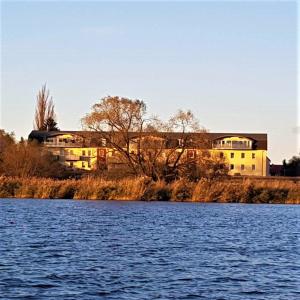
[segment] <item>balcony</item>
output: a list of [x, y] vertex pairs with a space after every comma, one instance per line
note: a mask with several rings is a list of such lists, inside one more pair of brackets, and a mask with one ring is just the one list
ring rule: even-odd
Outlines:
[[66, 161], [76, 161], [80, 160], [80, 157], [77, 155], [70, 154], [66, 154], [64, 157]]
[[212, 144], [212, 148], [215, 149], [223, 149], [240, 150], [249, 150], [253, 149], [252, 144], [252, 142], [248, 141], [226, 141], [225, 143], [223, 142], [215, 142]]
[[227, 144], [223, 145], [213, 145], [213, 149], [222, 149], [226, 150], [225, 149], [246, 150], [251, 150], [252, 148], [252, 146], [248, 145], [249, 146], [245, 145], [230, 145]]
[[79, 157], [79, 158], [80, 161], [84, 161], [89, 162], [91, 158], [91, 156], [87, 156], [83, 155]]
[[82, 147], [83, 145], [83, 143], [81, 142], [49, 142], [45, 141], [44, 144], [45, 146], [50, 147], [71, 147], [69, 148], [74, 147], [74, 148], [77, 147]]

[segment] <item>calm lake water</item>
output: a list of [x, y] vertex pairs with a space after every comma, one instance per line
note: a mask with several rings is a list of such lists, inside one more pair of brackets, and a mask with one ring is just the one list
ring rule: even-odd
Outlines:
[[278, 205], [208, 204], [185, 203], [93, 201], [51, 200], [12, 200], [0, 199], [0, 299], [7, 299], [147, 299], [239, 299], [243, 300], [254, 299], [300, 299], [300, 257], [299, 232], [300, 206]]

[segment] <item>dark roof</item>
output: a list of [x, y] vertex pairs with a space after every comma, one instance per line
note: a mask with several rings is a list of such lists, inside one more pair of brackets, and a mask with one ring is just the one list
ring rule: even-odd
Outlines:
[[85, 138], [83, 137], [91, 136], [91, 134], [94, 136], [101, 136], [101, 133], [97, 132], [85, 131], [42, 131], [34, 130], [29, 134], [28, 139], [33, 140], [33, 139], [37, 140], [41, 142], [46, 140], [47, 138], [52, 137], [59, 135], [66, 134], [76, 135]]
[[241, 137], [248, 138], [254, 141], [254, 149], [261, 150], [267, 150], [268, 145], [267, 142], [267, 134], [265, 133], [209, 133], [210, 138], [212, 141], [218, 139], [226, 137], [235, 136]]
[[[187, 133], [185, 134], [192, 138], [195, 137], [204, 137], [204, 139], [210, 142], [210, 146], [211, 142], [218, 139], [235, 136], [247, 138], [253, 140], [254, 149], [261, 150], [267, 150], [267, 134], [263, 133], [218, 133], [205, 132], [201, 133]], [[33, 130], [29, 135], [28, 139], [33, 140], [37, 140], [41, 142], [45, 141], [47, 138], [52, 137], [59, 135], [66, 134], [76, 135], [83, 138], [92, 138], [94, 141], [99, 138], [104, 137], [105, 134], [100, 132], [84, 131], [41, 131]], [[180, 139], [183, 136], [181, 132], [144, 132], [142, 136], [152, 135], [161, 136], [169, 139], [170, 140]], [[138, 135], [138, 133], [134, 132], [130, 133], [133, 137]]]

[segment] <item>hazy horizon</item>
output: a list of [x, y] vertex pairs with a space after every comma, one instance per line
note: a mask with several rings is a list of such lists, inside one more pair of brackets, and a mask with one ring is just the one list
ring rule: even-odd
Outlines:
[[1, 86], [1, 127], [9, 132], [14, 131], [18, 137], [27, 137], [32, 129], [37, 92], [46, 81], [55, 104], [58, 125], [61, 130], [81, 130], [80, 120], [99, 99], [108, 95], [115, 95], [144, 100], [150, 113], [166, 119], [180, 109], [191, 109], [202, 125], [211, 132], [268, 133], [268, 155], [273, 163], [279, 163], [284, 159], [298, 154], [297, 137], [299, 130], [297, 123], [297, 26], [297, 2], [291, 2], [158, 2], [148, 3], [142, 2], [15, 2], [1, 1], [1, 8]]

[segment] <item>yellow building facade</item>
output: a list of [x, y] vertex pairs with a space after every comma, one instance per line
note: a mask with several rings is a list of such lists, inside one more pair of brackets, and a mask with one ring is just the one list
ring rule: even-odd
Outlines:
[[267, 156], [267, 149], [257, 149], [254, 145], [257, 141], [246, 137], [240, 136], [225, 136], [212, 141], [212, 150], [213, 155], [217, 155], [220, 157], [224, 157], [226, 163], [227, 163], [229, 171], [229, 175], [246, 175], [261, 176], [265, 176], [269, 175], [269, 160]]
[[[105, 139], [97, 133], [74, 131], [55, 131], [51, 132], [43, 131], [32, 131], [28, 138], [37, 140], [45, 146], [61, 163], [70, 168], [89, 171], [97, 168], [100, 164], [108, 168], [113, 168], [116, 163], [114, 160], [116, 150], [109, 147]], [[229, 169], [229, 175], [242, 176], [265, 176], [269, 175], [269, 160], [267, 156], [267, 134], [224, 133], [207, 133], [208, 140], [207, 149], [213, 156], [217, 156], [223, 158]], [[175, 132], [166, 137], [176, 146], [180, 145], [180, 140]], [[200, 150], [196, 149], [186, 149], [187, 155], [200, 155]]]

